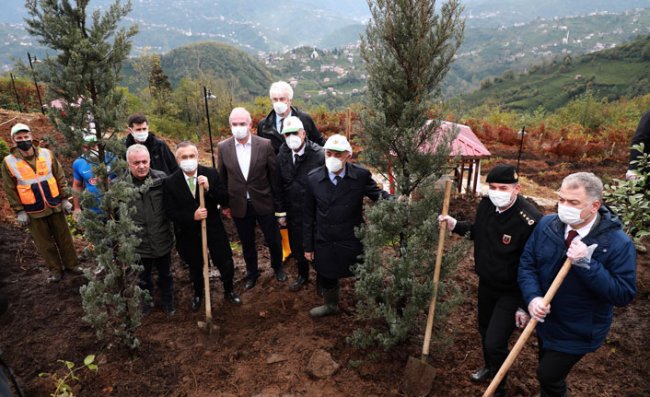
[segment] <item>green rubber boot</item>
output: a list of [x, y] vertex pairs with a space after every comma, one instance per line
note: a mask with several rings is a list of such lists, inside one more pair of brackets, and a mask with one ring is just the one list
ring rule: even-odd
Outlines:
[[325, 304], [321, 306], [314, 308], [310, 310], [310, 316], [318, 318], [330, 315], [337, 314], [340, 312], [338, 307], [339, 299], [339, 286], [331, 289], [327, 289], [323, 290], [323, 295]]

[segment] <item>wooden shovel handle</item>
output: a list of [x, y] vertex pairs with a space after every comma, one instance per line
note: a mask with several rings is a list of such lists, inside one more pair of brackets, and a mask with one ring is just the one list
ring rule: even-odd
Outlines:
[[[207, 240], [207, 228], [206, 219], [201, 219], [202, 252], [203, 256], [203, 272], [205, 301], [206, 321], [209, 330], [210, 330], [212, 321], [212, 316], [209, 285], [208, 251]], [[205, 208], [204, 188], [203, 185], [199, 184], [199, 192], [200, 208]]]
[[[535, 328], [538, 322], [538, 321], [532, 317], [526, 327], [518, 339], [516, 343], [483, 395], [483, 397], [491, 397], [500, 383], [503, 379]], [[571, 261], [567, 258], [561, 268], [547, 292], [543, 298], [544, 305], [548, 305], [552, 300], [571, 268]]]
[[[433, 282], [433, 292], [428, 314], [426, 327], [422, 354], [423, 358], [429, 355], [431, 335], [437, 297], [439, 279], [441, 267], [442, 257], [444, 250], [444, 245], [446, 233], [447, 222], [443, 222], [439, 227], [439, 234]], [[442, 215], [446, 216], [448, 213], [452, 181], [448, 179], [445, 183], [444, 201], [443, 202]]]

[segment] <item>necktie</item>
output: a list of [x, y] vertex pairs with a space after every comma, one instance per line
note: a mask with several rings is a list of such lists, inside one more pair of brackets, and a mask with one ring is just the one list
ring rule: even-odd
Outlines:
[[335, 179], [335, 184], [337, 187], [340, 183], [342, 179], [342, 177], [340, 176], [336, 176]]
[[193, 176], [188, 178], [188, 184], [190, 191], [193, 196], [195, 196], [195, 180], [194, 182], [195, 177]]
[[283, 122], [285, 120], [281, 118], [280, 121], [280, 125], [279, 132], [281, 133], [283, 129]]
[[296, 153], [294, 153], [293, 157], [293, 161], [294, 165], [296, 165], [298, 161], [300, 156]]
[[575, 230], [571, 229], [568, 233], [565, 243], [566, 248], [568, 248], [573, 240], [578, 234], [579, 233]]

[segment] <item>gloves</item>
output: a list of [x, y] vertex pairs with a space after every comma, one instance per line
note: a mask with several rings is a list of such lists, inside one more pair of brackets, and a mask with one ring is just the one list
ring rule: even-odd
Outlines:
[[531, 300], [528, 307], [528, 311], [531, 317], [537, 320], [538, 322], [543, 323], [545, 318], [550, 312], [550, 304], [545, 306], [542, 297], [536, 297]]
[[439, 224], [443, 224], [441, 223], [445, 222], [447, 223], [447, 228], [449, 231], [453, 231], [457, 223], [456, 219], [448, 215], [440, 215], [439, 214], [438, 219]]
[[530, 317], [527, 312], [523, 309], [522, 308], [518, 308], [515, 314], [515, 324], [517, 328], [523, 328], [526, 326], [530, 319]]
[[26, 226], [30, 223], [30, 219], [28, 215], [25, 211], [19, 211], [16, 215], [16, 219], [18, 224], [21, 226]]
[[625, 177], [626, 180], [635, 180], [639, 178], [639, 177], [634, 170], [627, 170]]
[[598, 246], [598, 244], [593, 244], [587, 247], [580, 239], [576, 238], [572, 242], [567, 251], [567, 258], [571, 260], [572, 265], [586, 269], [590, 268], [589, 264], [592, 256], [595, 250]]
[[65, 214], [69, 214], [72, 213], [73, 209], [73, 206], [71, 202], [67, 199], [66, 199], [62, 201], [62, 207]]

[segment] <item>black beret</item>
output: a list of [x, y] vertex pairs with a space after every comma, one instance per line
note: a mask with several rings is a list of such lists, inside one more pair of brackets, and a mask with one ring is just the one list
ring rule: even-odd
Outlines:
[[488, 174], [486, 180], [487, 183], [497, 183], [512, 184], [518, 182], [518, 176], [515, 167], [511, 165], [505, 164], [499, 164], [494, 167]]

